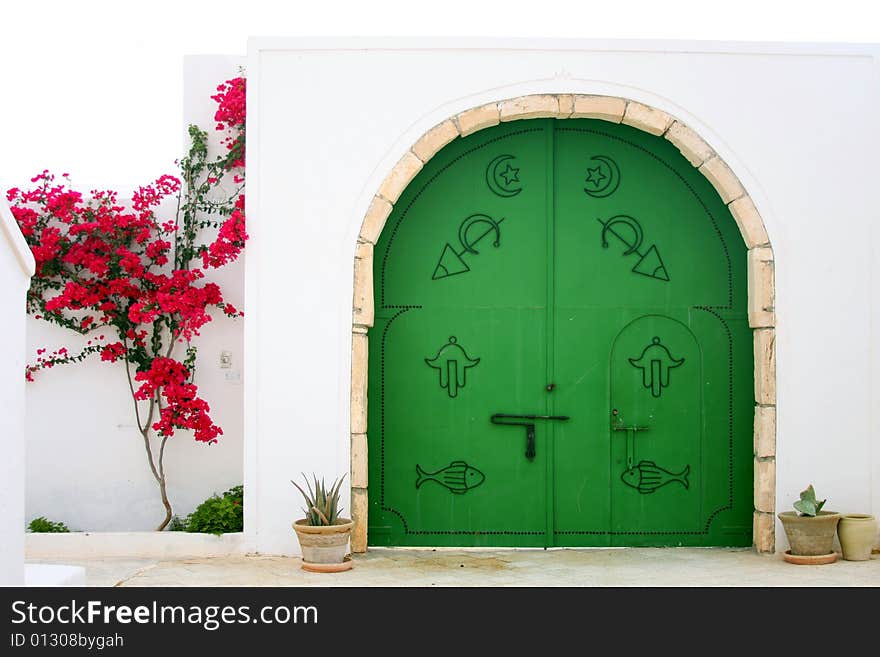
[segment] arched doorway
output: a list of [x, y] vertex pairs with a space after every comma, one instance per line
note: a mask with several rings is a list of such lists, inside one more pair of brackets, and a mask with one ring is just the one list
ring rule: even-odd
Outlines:
[[396, 201], [373, 254], [375, 322], [369, 333], [369, 542], [373, 545], [748, 545], [752, 543], [754, 382], [745, 246], [729, 209], [710, 182], [667, 140], [626, 125], [586, 119], [507, 122], [456, 140], [429, 160]]

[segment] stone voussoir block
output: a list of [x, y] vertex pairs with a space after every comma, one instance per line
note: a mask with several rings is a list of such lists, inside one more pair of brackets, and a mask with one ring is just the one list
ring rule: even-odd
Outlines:
[[354, 325], [373, 326], [375, 314], [374, 308], [373, 285], [373, 244], [368, 242], [359, 242], [356, 251], [354, 265], [353, 321]]
[[460, 135], [458, 128], [452, 120], [446, 120], [427, 131], [413, 146], [411, 150], [422, 162], [427, 162], [441, 149]]
[[755, 511], [753, 517], [753, 540], [756, 551], [762, 554], [772, 554], [775, 550], [775, 515], [771, 513], [767, 513]]
[[374, 196], [366, 213], [360, 232], [360, 238], [365, 241], [375, 244], [394, 206], [388, 201], [378, 196]]
[[761, 458], [776, 457], [776, 406], [756, 406], [754, 418], [754, 452], [756, 457]]
[[764, 247], [749, 249], [747, 260], [748, 315], [750, 327], [775, 327], [775, 266], [772, 248]]
[[521, 119], [542, 118], [556, 118], [559, 114], [559, 101], [557, 96], [550, 94], [534, 94], [505, 100], [498, 103], [499, 117], [502, 122]]
[[775, 330], [771, 328], [754, 330], [754, 373], [756, 402], [761, 405], [776, 406], [775, 336]]
[[358, 434], [351, 434], [351, 469], [350, 478], [351, 486], [355, 488], [368, 488], [368, 446], [366, 434], [356, 433]]
[[658, 109], [650, 107], [634, 101], [630, 101], [627, 105], [622, 121], [623, 124], [629, 125], [654, 135], [660, 135], [664, 134], [674, 119], [668, 114]]
[[769, 238], [762, 219], [754, 203], [750, 197], [746, 195], [735, 200], [729, 204], [729, 208], [739, 228], [744, 241], [750, 250], [755, 247], [769, 244]]
[[396, 202], [402, 192], [420, 170], [424, 163], [411, 151], [407, 151], [390, 172], [381, 185], [378, 194], [383, 198], [392, 204]]
[[352, 487], [351, 492], [351, 518], [354, 522], [351, 537], [351, 551], [354, 553], [363, 553], [367, 551], [368, 501], [368, 489]]
[[774, 513], [775, 507], [776, 475], [776, 464], [774, 459], [754, 459], [754, 505], [757, 510], [767, 513]]
[[620, 123], [626, 110], [627, 102], [624, 98], [609, 96], [585, 95], [575, 95], [573, 101], [573, 108], [570, 118], [591, 118], [604, 120], [615, 123]]
[[699, 167], [699, 171], [704, 175], [718, 192], [725, 204], [728, 204], [744, 195], [744, 189], [736, 176], [724, 161], [719, 156], [714, 156], [707, 160]]
[[500, 113], [496, 103], [492, 103], [470, 109], [460, 113], [454, 118], [457, 124], [462, 137], [469, 135], [482, 129], [500, 124]]
[[558, 113], [557, 118], [569, 118], [573, 112], [574, 108], [574, 96], [571, 94], [557, 94], [558, 108]]
[[664, 135], [684, 156], [694, 167], [698, 167], [715, 155], [713, 149], [694, 131], [684, 124], [674, 120]]
[[367, 387], [368, 365], [368, 337], [364, 334], [352, 333], [351, 396], [351, 405], [350, 432], [354, 434], [365, 434], [367, 430]]

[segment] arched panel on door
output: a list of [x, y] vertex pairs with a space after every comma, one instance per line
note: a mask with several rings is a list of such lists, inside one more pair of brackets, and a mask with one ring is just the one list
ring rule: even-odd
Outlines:
[[694, 335], [683, 320], [661, 315], [647, 315], [628, 323], [615, 338], [609, 360], [611, 388], [610, 405], [611, 531], [616, 533], [634, 532], [652, 535], [699, 531], [703, 528], [704, 452], [727, 449], [726, 435], [708, 436], [704, 433], [703, 400], [704, 373], [702, 352]]

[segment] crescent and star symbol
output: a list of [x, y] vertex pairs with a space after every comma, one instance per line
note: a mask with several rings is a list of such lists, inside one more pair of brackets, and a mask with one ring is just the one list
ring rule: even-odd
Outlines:
[[[516, 159], [514, 155], [504, 154], [496, 157], [488, 164], [486, 171], [486, 181], [487, 185], [492, 192], [497, 195], [504, 198], [508, 198], [518, 195], [522, 190], [522, 186], [513, 187], [513, 183], [520, 183], [519, 175], [520, 169], [514, 166], [512, 161]], [[503, 169], [501, 165], [505, 165]]]
[[588, 174], [586, 181], [588, 184], [592, 184], [597, 187], [601, 187], [601, 182], [608, 176], [603, 175], [601, 171], [601, 167], [599, 166], [593, 168], [587, 168]]
[[592, 156], [590, 161], [597, 165], [593, 167], [587, 166], [587, 176], [585, 182], [584, 192], [594, 198], [604, 198], [609, 196], [616, 191], [620, 183], [620, 172], [616, 163], [612, 158], [602, 155]]
[[504, 171], [499, 174], [504, 179], [506, 184], [510, 186], [510, 183], [519, 181], [518, 172], [519, 174], [519, 169], [513, 167], [508, 163]]

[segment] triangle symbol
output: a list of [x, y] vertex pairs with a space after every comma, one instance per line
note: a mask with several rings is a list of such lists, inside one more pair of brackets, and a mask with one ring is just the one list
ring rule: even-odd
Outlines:
[[653, 244], [650, 248], [635, 265], [632, 270], [633, 272], [660, 280], [669, 281], [668, 273], [657, 249]]
[[469, 271], [469, 267], [454, 250], [451, 245], [447, 243], [444, 248], [439, 259], [432, 276], [432, 280], [436, 280]]

